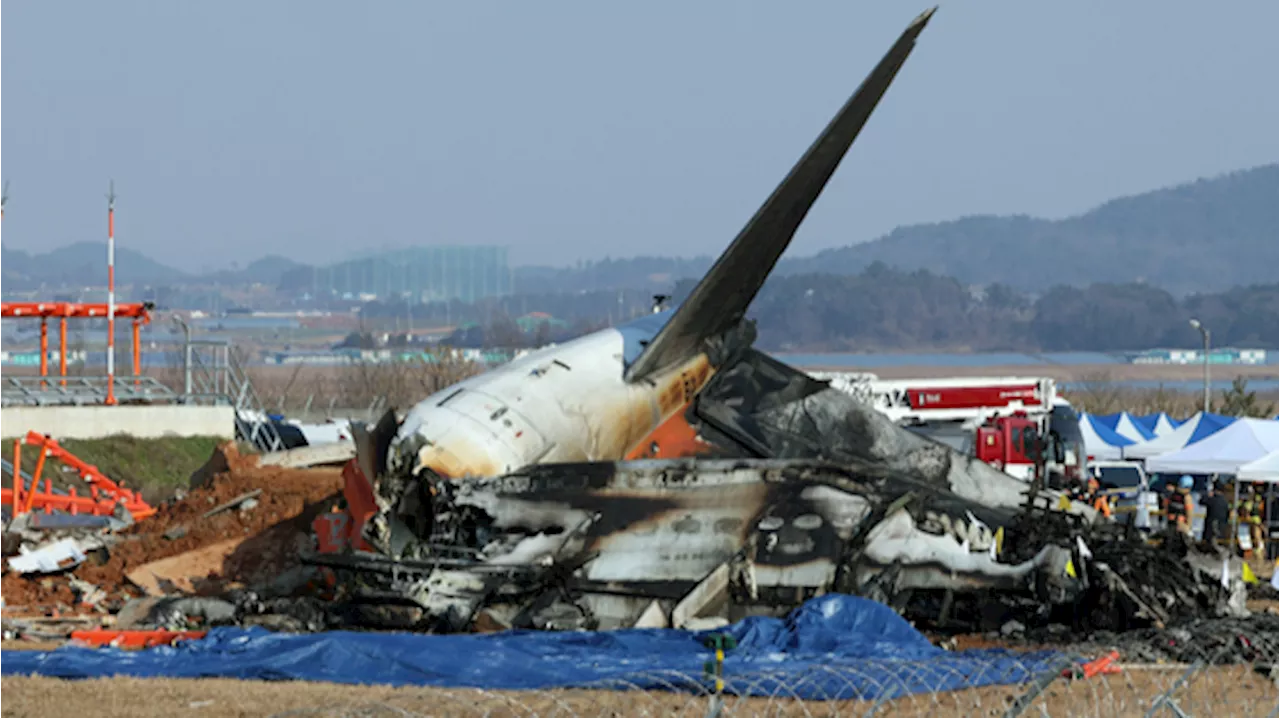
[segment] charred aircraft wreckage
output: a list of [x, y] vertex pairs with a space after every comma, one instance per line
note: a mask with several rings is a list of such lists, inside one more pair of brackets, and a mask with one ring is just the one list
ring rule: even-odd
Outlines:
[[[357, 457], [345, 470], [347, 507], [324, 529], [341, 539], [310, 559], [336, 572], [340, 594], [385, 618], [393, 606], [405, 609], [389, 622], [435, 631], [467, 630], [478, 624], [561, 629], [707, 625], [751, 614], [777, 614], [817, 594], [836, 591], [874, 597], [906, 612], [927, 611], [943, 622], [965, 602], [996, 594], [1016, 597], [1036, 616], [1079, 601], [1095, 572], [1087, 570], [1089, 548], [1079, 537], [1093, 519], [1092, 510], [901, 428], [851, 397], [753, 349], [754, 328], [745, 311], [909, 54], [934, 11], [914, 20], [680, 307], [539, 351], [432, 395], [400, 417], [390, 411], [374, 427], [356, 427]], [[1168, 618], [1171, 601], [1126, 590], [1125, 614]], [[1211, 604], [1212, 585], [1193, 589], [1192, 603]]]

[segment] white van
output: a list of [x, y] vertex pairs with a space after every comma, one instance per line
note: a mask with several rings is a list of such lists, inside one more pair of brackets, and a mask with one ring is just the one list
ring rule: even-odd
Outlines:
[[1138, 529], [1150, 530], [1159, 525], [1160, 504], [1159, 494], [1151, 489], [1148, 477], [1141, 463], [1126, 461], [1094, 461], [1089, 464], [1090, 473], [1098, 479], [1100, 489], [1104, 494], [1115, 497], [1115, 520], [1119, 522], [1133, 522]]

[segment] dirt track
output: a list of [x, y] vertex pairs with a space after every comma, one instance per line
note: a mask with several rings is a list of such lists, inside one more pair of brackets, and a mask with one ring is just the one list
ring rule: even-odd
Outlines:
[[[434, 716], [471, 715], [506, 716], [543, 715], [706, 715], [708, 698], [679, 693], [594, 691], [484, 692], [468, 689], [401, 688], [308, 683], [223, 680], [102, 679], [71, 682], [45, 678], [7, 677], [0, 681], [4, 716], [86, 715], [132, 717], [188, 715], [212, 718], [239, 716]], [[1023, 715], [1143, 716], [1151, 700], [1169, 689], [1184, 672], [1179, 666], [1160, 669], [1129, 669], [1126, 673], [1080, 681], [1056, 680]], [[1258, 716], [1273, 712], [1278, 699], [1275, 684], [1245, 666], [1212, 668], [1172, 695], [1189, 715]], [[959, 716], [1000, 715], [1027, 689], [1022, 686], [998, 686], [898, 699], [880, 707], [877, 715], [912, 716]], [[727, 698], [724, 715], [864, 715], [872, 706], [868, 701], [802, 702], [788, 698], [738, 700]]]

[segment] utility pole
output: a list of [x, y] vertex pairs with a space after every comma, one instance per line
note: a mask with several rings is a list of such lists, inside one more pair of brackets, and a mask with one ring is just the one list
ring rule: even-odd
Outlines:
[[1210, 412], [1211, 399], [1210, 378], [1210, 361], [1209, 357], [1210, 349], [1210, 331], [1197, 318], [1192, 318], [1189, 322], [1191, 326], [1199, 331], [1202, 335], [1203, 347], [1203, 410], [1206, 414]]
[[107, 393], [105, 402], [108, 406], [117, 404], [114, 392], [114, 320], [115, 314], [114, 269], [115, 250], [114, 241], [114, 207], [115, 197], [113, 180], [109, 185], [109, 191], [107, 195], [108, 205], [108, 286], [107, 335]]

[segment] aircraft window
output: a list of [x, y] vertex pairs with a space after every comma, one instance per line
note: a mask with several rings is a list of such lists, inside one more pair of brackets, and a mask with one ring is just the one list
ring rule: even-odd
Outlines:
[[463, 393], [464, 389], [458, 389], [447, 396], [439, 402], [438, 402], [437, 406], [442, 406], [453, 399]]

